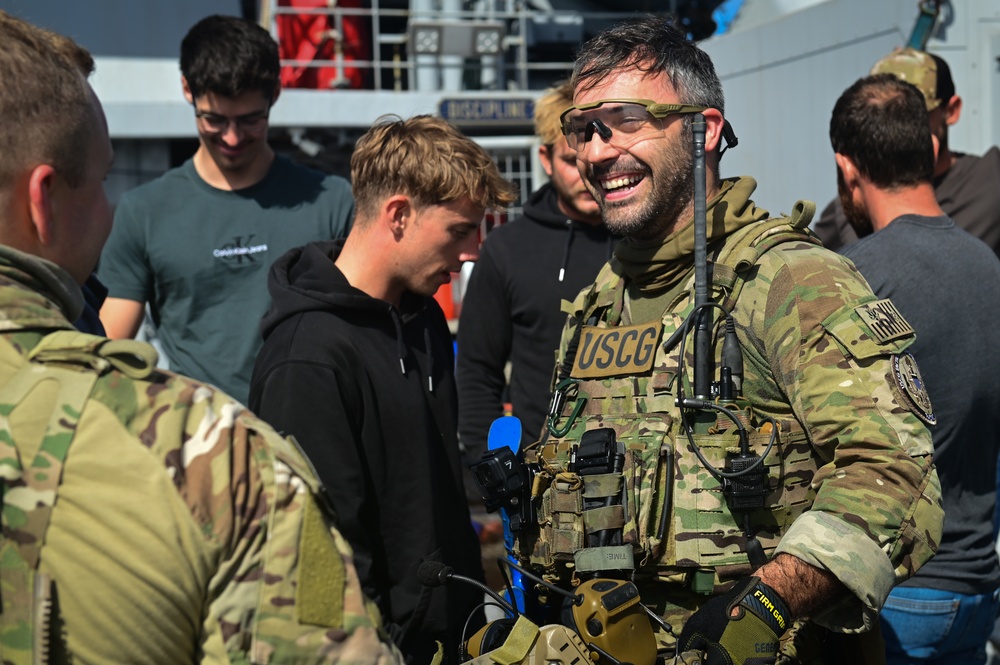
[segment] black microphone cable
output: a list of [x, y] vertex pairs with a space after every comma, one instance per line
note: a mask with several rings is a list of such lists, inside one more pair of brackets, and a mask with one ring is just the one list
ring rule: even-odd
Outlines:
[[418, 567], [418, 578], [424, 586], [433, 587], [446, 585], [450, 580], [454, 579], [474, 585], [499, 604], [512, 618], [520, 615], [514, 606], [504, 599], [500, 595], [478, 580], [461, 575], [455, 573], [453, 568], [437, 561], [425, 561]]

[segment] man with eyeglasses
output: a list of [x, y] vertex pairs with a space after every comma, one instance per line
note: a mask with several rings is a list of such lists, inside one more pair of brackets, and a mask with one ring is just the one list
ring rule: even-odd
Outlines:
[[194, 157], [159, 178], [125, 194], [116, 211], [114, 229], [102, 256], [99, 275], [110, 291], [100, 315], [110, 338], [132, 338], [139, 329], [147, 302], [170, 368], [215, 385], [244, 402], [248, 396], [253, 363], [261, 344], [259, 322], [269, 302], [265, 281], [270, 264], [287, 250], [314, 241], [346, 237], [354, 213], [348, 181], [304, 168], [275, 153], [268, 142], [268, 116], [280, 93], [278, 47], [270, 35], [256, 24], [236, 17], [209, 16], [192, 27], [182, 42], [180, 62], [184, 97], [192, 104], [200, 145]]
[[[941, 534], [940, 490], [927, 426], [934, 414], [907, 349], [915, 334], [889, 300], [878, 301], [848, 261], [820, 247], [805, 229], [815, 205], [800, 201], [790, 216], [774, 219], [750, 200], [756, 184], [751, 177], [719, 179], [720, 144], [733, 144], [719, 79], [709, 58], [669, 19], [645, 17], [624, 22], [584, 44], [573, 71], [574, 104], [561, 115], [564, 133], [609, 229], [624, 236], [611, 261], [572, 305], [559, 351], [547, 436], [526, 450], [537, 527], [521, 528], [516, 549], [550, 580], [570, 587], [597, 576], [633, 580], [644, 601], [665, 621], [655, 629], [659, 653], [704, 652], [707, 665], [753, 662], [849, 662], [879, 655], [882, 641], [872, 630], [887, 593], [933, 554]], [[693, 130], [703, 117], [707, 199], [708, 305], [700, 311], [712, 316], [701, 345], [709, 357], [712, 388], [701, 394], [692, 366], [699, 337], [686, 332], [696, 327]]]

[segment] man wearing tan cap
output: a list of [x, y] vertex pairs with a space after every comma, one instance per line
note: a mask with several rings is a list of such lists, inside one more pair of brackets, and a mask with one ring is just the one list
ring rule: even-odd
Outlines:
[[[932, 134], [936, 139], [938, 150], [935, 163], [933, 185], [937, 200], [944, 212], [962, 228], [984, 241], [1000, 256], [1000, 178], [1000, 150], [994, 145], [982, 157], [950, 151], [948, 140], [948, 127], [958, 122], [962, 107], [962, 99], [956, 93], [950, 70], [946, 62], [936, 55], [909, 48], [900, 48], [878, 61], [871, 70], [871, 74], [890, 73], [916, 86], [925, 97]], [[838, 199], [834, 199], [825, 209], [812, 228], [828, 248], [835, 249], [857, 242], [858, 237], [848, 222]]]
[[918, 361], [936, 421], [933, 429], [934, 461], [941, 481], [944, 527], [936, 555], [912, 576], [892, 589], [879, 615], [888, 665], [983, 665], [986, 661], [985, 647], [1000, 605], [1000, 562], [995, 551], [992, 525], [996, 503], [996, 463], [1000, 442], [1000, 350], [982, 343], [995, 327], [994, 303], [1000, 301], [1000, 261], [989, 247], [955, 225], [943, 212], [932, 186], [935, 158], [924, 94], [889, 72], [862, 78], [841, 94], [830, 119], [830, 137], [837, 165], [839, 197], [859, 241], [839, 251], [853, 262], [878, 298], [888, 298], [917, 333], [916, 340], [908, 350]]

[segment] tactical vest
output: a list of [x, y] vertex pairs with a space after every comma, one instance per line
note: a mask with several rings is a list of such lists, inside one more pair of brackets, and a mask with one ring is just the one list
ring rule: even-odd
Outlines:
[[99, 376], [115, 367], [133, 379], [147, 376], [156, 363], [156, 351], [148, 345], [130, 340], [115, 341], [70, 330], [61, 330], [45, 336], [24, 356], [4, 337], [0, 337], [0, 441], [0, 484], [2, 488], [2, 537], [0, 541], [0, 662], [25, 665], [49, 662], [50, 651], [61, 644], [55, 624], [55, 581], [37, 570], [52, 509], [57, 501], [63, 466], [77, 431], [78, 422]]
[[[690, 397], [689, 376], [693, 363], [693, 344], [680, 342], [667, 351], [665, 345], [695, 306], [689, 291], [675, 297], [660, 320], [632, 326], [622, 324], [626, 284], [616, 261], [606, 265], [592, 287], [577, 297], [561, 347], [550, 435], [525, 449], [525, 463], [534, 471], [531, 494], [538, 520], [519, 533], [515, 548], [519, 557], [554, 582], [566, 584], [578, 573], [624, 571], [641, 578], [675, 582], [706, 594], [723, 582], [748, 573], [747, 532], [757, 539], [768, 557], [790, 524], [814, 502], [810, 481], [818, 466], [804, 431], [794, 418], [766, 421], [753, 405], [739, 400], [729, 405], [749, 432], [750, 447], [757, 455], [765, 455], [766, 497], [763, 508], [736, 516], [728, 507], [719, 479], [708, 471], [698, 453], [715, 468], [723, 468], [727, 451], [738, 445], [737, 428], [724, 416], [702, 425], [693, 436], [696, 452], [681, 425], [681, 412], [674, 402], [681, 386]], [[806, 229], [815, 204], [798, 202], [791, 216], [753, 224], [730, 235], [712, 259], [712, 299], [731, 312], [754, 267], [765, 253], [782, 242], [819, 243]], [[612, 430], [619, 449], [608, 453], [596, 439]], [[715, 368], [720, 366], [720, 343], [714, 343]], [[649, 370], [634, 372], [635, 366], [651, 366]]]

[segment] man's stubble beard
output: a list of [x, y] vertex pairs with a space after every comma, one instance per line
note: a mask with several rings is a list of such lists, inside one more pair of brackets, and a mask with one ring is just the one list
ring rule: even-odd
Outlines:
[[652, 191], [644, 201], [627, 200], [620, 205], [597, 197], [606, 226], [616, 235], [629, 237], [639, 240], [649, 240], [664, 237], [673, 232], [683, 220], [678, 219], [692, 203], [694, 187], [692, 143], [690, 135], [683, 133], [687, 138], [678, 142], [673, 142], [658, 154], [650, 167], [633, 157], [632, 158], [652, 186]]
[[874, 230], [872, 222], [866, 211], [855, 205], [844, 180], [842, 171], [838, 166], [838, 197], [847, 220], [857, 235], [859, 239], [872, 234]]

